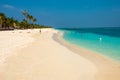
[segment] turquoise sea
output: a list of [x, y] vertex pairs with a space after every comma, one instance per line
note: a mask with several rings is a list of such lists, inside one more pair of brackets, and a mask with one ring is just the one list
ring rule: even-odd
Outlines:
[[69, 42], [78, 46], [82, 47], [95, 51], [104, 56], [108, 57], [112, 60], [117, 62], [120, 63], [120, 27], [114, 27], [116, 28], [111, 27], [113, 28], [87, 28], [71, 29], [58, 29], [61, 30], [64, 32], [63, 39], [64, 39]]

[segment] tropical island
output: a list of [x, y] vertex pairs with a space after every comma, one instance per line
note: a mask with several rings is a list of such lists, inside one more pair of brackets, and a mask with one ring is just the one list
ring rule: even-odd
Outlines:
[[48, 26], [36, 24], [34, 23], [38, 20], [35, 18], [26, 11], [23, 11], [22, 14], [24, 15], [25, 19], [24, 18], [21, 22], [16, 19], [15, 19], [12, 17], [8, 17], [3, 13], [0, 12], [0, 30], [8, 30], [21, 29], [28, 29], [41, 28], [51, 28], [51, 26]]

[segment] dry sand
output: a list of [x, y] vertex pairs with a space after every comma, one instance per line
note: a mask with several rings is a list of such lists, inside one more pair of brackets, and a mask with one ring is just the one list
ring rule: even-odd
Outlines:
[[[28, 30], [20, 31], [16, 30], [18, 31], [8, 32], [10, 31], [4, 32], [0, 32], [0, 34], [2, 37], [0, 36], [0, 39], [2, 39], [2, 41], [0, 41], [0, 53], [4, 54], [4, 56], [1, 56], [0, 59], [3, 65], [0, 65], [0, 80], [120, 80], [119, 73], [119, 66], [116, 65], [110, 61], [109, 61], [105, 59], [100, 56], [93, 59], [96, 55], [97, 54], [93, 54], [88, 51], [81, 49], [75, 49], [75, 46], [71, 45], [67, 43], [57, 36], [55, 34], [58, 32], [56, 30], [50, 29], [42, 29], [42, 33], [40, 35], [39, 30], [30, 30], [30, 33], [28, 33]], [[10, 40], [13, 38], [10, 36], [14, 36], [13, 39], [14, 40]], [[8, 56], [7, 57], [8, 51], [10, 56]], [[8, 42], [9, 44], [11, 46], [8, 46]], [[6, 48], [7, 50], [7, 51], [5, 50]], [[82, 54], [85, 53], [84, 55]], [[87, 56], [89, 57], [84, 57]], [[57, 39], [57, 43], [56, 41]], [[2, 47], [1, 45], [2, 43]], [[105, 65], [105, 69], [104, 67]]]
[[[32, 30], [16, 30], [12, 31], [0, 31], [0, 66], [9, 55], [10, 57], [12, 53], [13, 55], [14, 50], [18, 49], [23, 48], [29, 44], [30, 43], [34, 41], [34, 38], [30, 37], [34, 34], [29, 34], [31, 31]], [[38, 31], [33, 30], [35, 31], [32, 31], [33, 32], [31, 33], [35, 33]]]

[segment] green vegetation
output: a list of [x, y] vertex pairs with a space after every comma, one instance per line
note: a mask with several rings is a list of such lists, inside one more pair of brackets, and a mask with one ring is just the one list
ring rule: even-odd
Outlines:
[[27, 12], [25, 11], [22, 12], [22, 13], [25, 17], [27, 19], [23, 19], [20, 23], [20, 21], [16, 20], [12, 17], [11, 18], [7, 17], [6, 17], [4, 13], [0, 13], [0, 29], [27, 29], [40, 28], [51, 28], [51, 26], [47, 26], [36, 24], [33, 23], [37, 21], [37, 19], [35, 18]]

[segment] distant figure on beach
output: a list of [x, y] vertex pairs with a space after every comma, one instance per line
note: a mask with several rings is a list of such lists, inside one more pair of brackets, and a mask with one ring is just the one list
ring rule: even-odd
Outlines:
[[39, 31], [41, 35], [41, 28]]

